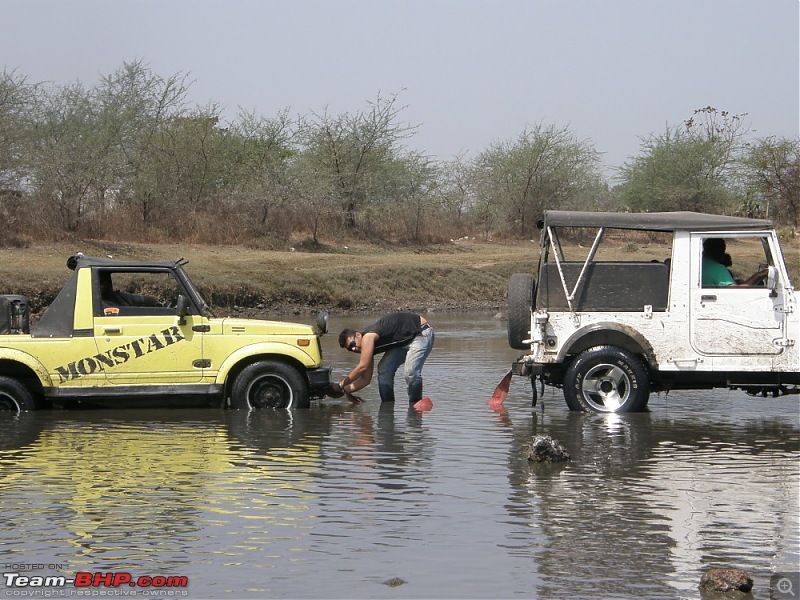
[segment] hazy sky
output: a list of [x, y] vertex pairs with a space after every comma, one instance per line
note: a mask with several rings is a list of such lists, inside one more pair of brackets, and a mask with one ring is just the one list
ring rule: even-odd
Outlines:
[[129, 61], [141, 59], [159, 76], [189, 73], [193, 104], [219, 103], [231, 119], [240, 107], [271, 117], [287, 107], [294, 116], [327, 110], [332, 113], [365, 111], [368, 102], [400, 92], [401, 120], [420, 127], [407, 146], [445, 161], [462, 152], [472, 158], [493, 142], [515, 138], [530, 124], [565, 126], [603, 152], [606, 166], [617, 166], [639, 152], [641, 139], [691, 117], [695, 109], [710, 105], [735, 114], [746, 113], [753, 137], [800, 135], [800, 21], [798, 0], [54, 0], [0, 0], [4, 25], [0, 41], [0, 60], [5, 70], [28, 76], [29, 81], [83, 82], [88, 88]]

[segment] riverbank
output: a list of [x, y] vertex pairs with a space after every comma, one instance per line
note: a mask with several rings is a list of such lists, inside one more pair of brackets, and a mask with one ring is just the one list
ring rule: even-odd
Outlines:
[[78, 251], [95, 256], [147, 261], [188, 260], [187, 271], [216, 313], [263, 317], [305, 314], [325, 310], [335, 313], [384, 311], [402, 309], [421, 311], [454, 311], [497, 310], [505, 306], [508, 280], [512, 272], [532, 272], [538, 258], [538, 245], [531, 242], [491, 243], [469, 240], [421, 248], [404, 248], [357, 245], [321, 246], [310, 252], [299, 248], [287, 251], [269, 251], [238, 247], [191, 245], [154, 245], [85, 240], [74, 244], [55, 244], [0, 250], [0, 293], [27, 295], [34, 314], [48, 306], [70, 276], [65, 259]]

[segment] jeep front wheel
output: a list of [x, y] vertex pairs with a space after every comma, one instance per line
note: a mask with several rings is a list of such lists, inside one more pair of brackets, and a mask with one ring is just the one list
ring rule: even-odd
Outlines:
[[31, 411], [35, 410], [36, 407], [34, 399], [30, 392], [25, 386], [15, 379], [7, 377], [0, 377], [0, 412], [12, 412], [17, 413]]
[[624, 349], [612, 346], [598, 346], [584, 351], [574, 360], [565, 373], [564, 382], [564, 397], [570, 409], [576, 411], [609, 412], [636, 412], [644, 410], [649, 398], [649, 379], [647, 369], [640, 359]]
[[284, 363], [277, 361], [262, 361], [250, 365], [243, 369], [234, 382], [231, 392], [231, 408], [238, 409], [257, 409], [270, 408], [277, 409], [308, 408], [310, 403], [307, 386], [301, 374], [294, 368]]

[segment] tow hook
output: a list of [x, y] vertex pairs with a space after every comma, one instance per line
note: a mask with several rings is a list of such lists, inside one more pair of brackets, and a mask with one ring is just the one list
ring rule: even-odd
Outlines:
[[528, 376], [532, 373], [531, 365], [528, 363], [519, 360], [512, 363], [512, 374], [520, 376]]

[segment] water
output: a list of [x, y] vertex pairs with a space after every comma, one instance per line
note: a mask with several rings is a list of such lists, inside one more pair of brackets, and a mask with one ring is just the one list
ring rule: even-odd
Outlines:
[[[188, 577], [188, 587], [156, 590], [124, 586], [91, 591], [148, 597], [162, 591], [189, 598], [699, 598], [699, 576], [711, 567], [740, 567], [754, 576], [756, 598], [769, 598], [771, 576], [800, 570], [798, 395], [769, 400], [723, 390], [653, 396], [648, 414], [600, 415], [569, 413], [559, 391], [547, 390], [535, 409], [530, 406], [530, 385], [515, 377], [503, 411], [493, 411], [484, 404], [518, 352], [508, 349], [504, 323], [485, 315], [448, 315], [428, 314], [436, 330], [436, 346], [425, 367], [426, 393], [435, 402], [432, 412], [417, 414], [402, 403], [381, 407], [375, 383], [364, 391], [365, 405], [330, 400], [307, 411], [250, 413], [203, 410], [42, 412], [0, 421], [0, 571], [45, 576], [91, 572]], [[524, 448], [536, 434], [552, 435], [570, 451], [573, 461], [560, 467], [528, 463]], [[343, 327], [368, 325], [371, 317], [332, 319], [332, 333], [324, 339], [325, 359], [342, 377], [356, 359], [336, 346], [336, 333]], [[7, 588], [1, 580], [0, 597], [68, 595], [87, 589]]]

